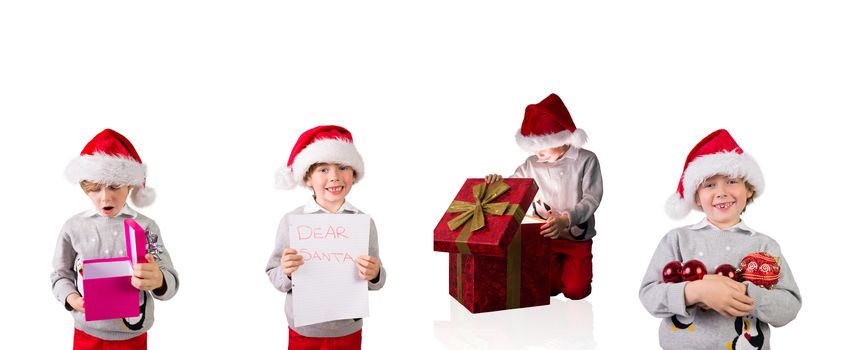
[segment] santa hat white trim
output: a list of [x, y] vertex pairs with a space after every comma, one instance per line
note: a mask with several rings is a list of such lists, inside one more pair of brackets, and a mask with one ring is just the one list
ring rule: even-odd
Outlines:
[[542, 135], [523, 135], [520, 128], [515, 135], [516, 143], [524, 150], [530, 152], [536, 152], [545, 149], [562, 146], [568, 144], [572, 147], [577, 148], [581, 148], [587, 141], [587, 134], [581, 129], [576, 129], [574, 133], [564, 129], [557, 133]]
[[356, 173], [355, 184], [364, 177], [364, 165], [363, 160], [353, 143], [338, 139], [318, 139], [313, 142], [303, 149], [295, 158], [293, 164], [289, 167], [285, 167], [276, 172], [276, 187], [279, 189], [292, 189], [297, 185], [305, 187], [304, 176], [310, 166], [316, 163], [332, 163], [341, 164], [352, 167]]
[[130, 158], [99, 153], [92, 155], [82, 155], [72, 160], [68, 165], [65, 172], [66, 176], [71, 182], [78, 183], [84, 180], [92, 181], [98, 183], [113, 185], [130, 186], [138, 186], [143, 184], [146, 176], [146, 166]]
[[138, 208], [151, 205], [155, 198], [155, 190], [145, 187], [146, 165], [139, 163], [133, 159], [121, 156], [110, 155], [96, 152], [94, 155], [82, 155], [75, 158], [67, 165], [65, 172], [66, 177], [70, 182], [78, 183], [86, 180], [101, 184], [125, 186], [133, 186], [131, 197], [132, 201]]
[[754, 187], [754, 198], [759, 197], [764, 192], [765, 184], [761, 169], [755, 160], [746, 153], [722, 152], [701, 156], [690, 162], [683, 175], [683, 186], [684, 190], [683, 199], [677, 191], [666, 201], [665, 210], [670, 217], [678, 219], [687, 215], [692, 209], [701, 210], [695, 203], [695, 194], [701, 184], [708, 178], [715, 175], [721, 175], [743, 179]]

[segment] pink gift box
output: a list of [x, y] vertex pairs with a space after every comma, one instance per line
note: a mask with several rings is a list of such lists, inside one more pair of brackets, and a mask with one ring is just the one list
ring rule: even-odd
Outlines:
[[99, 259], [89, 259], [83, 261], [83, 285], [85, 317], [86, 321], [90, 321], [131, 317], [140, 316], [139, 296], [140, 291], [130, 283], [135, 263], [146, 263], [145, 255], [147, 243], [144, 229], [132, 219], [124, 219], [124, 226], [127, 256], [122, 257]]

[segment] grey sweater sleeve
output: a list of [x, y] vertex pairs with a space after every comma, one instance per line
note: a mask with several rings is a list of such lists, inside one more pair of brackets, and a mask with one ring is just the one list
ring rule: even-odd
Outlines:
[[160, 233], [160, 229], [156, 223], [152, 222], [147, 229], [148, 231], [148, 237], [154, 237], [154, 241], [152, 243], [157, 251], [158, 252], [156, 261], [163, 275], [164, 281], [166, 288], [162, 294], [158, 295], [159, 289], [152, 291], [152, 296], [159, 300], [169, 300], [175, 295], [179, 288], [179, 281], [178, 274], [173, 266], [173, 265], [169, 252], [165, 247]]
[[379, 266], [380, 270], [379, 274], [376, 278], [375, 282], [371, 281], [368, 281], [368, 290], [378, 290], [382, 288], [386, 282], [387, 274], [382, 262], [382, 260], [379, 254], [378, 235], [376, 227], [374, 222], [371, 217], [370, 222], [370, 226], [369, 249], [368, 251], [370, 256], [376, 257], [379, 261]]
[[68, 311], [73, 310], [66, 301], [67, 297], [73, 293], [78, 293], [76, 286], [76, 282], [77, 274], [74, 269], [74, 266], [77, 254], [73, 247], [68, 231], [68, 223], [65, 223], [60, 232], [53, 257], [51, 278], [53, 294], [57, 299]]
[[695, 306], [686, 306], [684, 291], [686, 282], [678, 283], [664, 283], [662, 279], [662, 269], [669, 261], [681, 260], [677, 232], [671, 230], [661, 241], [654, 253], [651, 261], [641, 284], [639, 295], [641, 302], [648, 312], [656, 317], [665, 318], [675, 315], [687, 317], [692, 316], [696, 309]]
[[795, 318], [802, 305], [802, 300], [799, 290], [789, 267], [782, 255], [779, 246], [776, 242], [772, 242], [770, 246], [765, 248], [765, 251], [774, 256], [780, 257], [779, 264], [781, 269], [779, 281], [771, 290], [759, 287], [749, 282], [744, 282], [747, 287], [747, 293], [755, 302], [755, 309], [753, 313], [760, 320], [776, 327], [784, 326]]
[[584, 165], [583, 176], [581, 180], [582, 195], [580, 200], [568, 213], [570, 220], [570, 226], [580, 224], [588, 220], [596, 211], [601, 201], [603, 194], [603, 181], [599, 163], [597, 157], [591, 153], [583, 152], [580, 154], [590, 154]]
[[292, 280], [286, 275], [285, 275], [281, 266], [281, 259], [284, 249], [289, 248], [288, 213], [281, 220], [278, 227], [275, 244], [271, 255], [267, 263], [265, 270], [273, 286], [280, 291], [286, 293], [290, 291], [292, 287]]

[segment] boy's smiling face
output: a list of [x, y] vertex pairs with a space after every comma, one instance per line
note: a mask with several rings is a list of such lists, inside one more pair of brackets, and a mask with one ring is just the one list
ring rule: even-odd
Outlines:
[[104, 216], [113, 217], [120, 213], [125, 205], [130, 189], [128, 186], [121, 186], [97, 184], [92, 184], [86, 191], [86, 193], [99, 213]]
[[740, 222], [740, 216], [746, 205], [748, 199], [752, 197], [754, 193], [748, 189], [744, 180], [739, 178], [732, 178], [722, 175], [715, 175], [705, 180], [699, 187], [696, 193], [696, 204], [700, 206], [705, 213], [709, 221], [716, 226], [722, 229], [728, 228]]
[[318, 163], [314, 168], [306, 180], [306, 185], [313, 189], [316, 201], [321, 207], [335, 213], [343, 204], [345, 200], [345, 196], [349, 193], [355, 179], [355, 175], [352, 168], [345, 165], [330, 163]]

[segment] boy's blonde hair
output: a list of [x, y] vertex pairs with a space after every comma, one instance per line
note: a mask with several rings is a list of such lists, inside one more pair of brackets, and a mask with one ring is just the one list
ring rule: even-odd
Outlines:
[[103, 185], [103, 184], [98, 183], [86, 180], [84, 180], [79, 182], [80, 187], [81, 187], [86, 194], [90, 192], [94, 192], [99, 190]]
[[[90, 192], [94, 192], [98, 191], [104, 186], [112, 186], [110, 185], [104, 184], [86, 180], [83, 180], [79, 182], [80, 186], [86, 194]], [[130, 190], [132, 190], [133, 186], [129, 186]], [[122, 187], [124, 186], [120, 186], [118, 187]]]
[[748, 191], [752, 192], [752, 196], [747, 199], [745, 208], [743, 208], [743, 214], [745, 210], [752, 202], [753, 202], [757, 195], [757, 192], [754, 186], [747, 181], [743, 180], [744, 182]]

